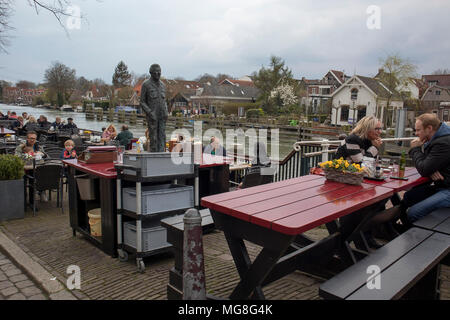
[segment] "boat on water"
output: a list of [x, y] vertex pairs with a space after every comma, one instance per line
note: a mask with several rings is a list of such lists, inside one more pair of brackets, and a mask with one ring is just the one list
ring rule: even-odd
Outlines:
[[62, 111], [73, 111], [71, 112], [75, 111], [73, 110], [72, 106], [68, 105], [64, 105], [59, 109]]
[[81, 106], [76, 106], [75, 109], [76, 112], [83, 112], [83, 107]]

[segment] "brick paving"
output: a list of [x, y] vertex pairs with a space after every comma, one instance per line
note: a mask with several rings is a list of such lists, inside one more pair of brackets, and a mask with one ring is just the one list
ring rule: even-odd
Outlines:
[[[138, 300], [143, 299], [162, 300], [167, 299], [166, 290], [170, 270], [173, 266], [174, 260], [170, 253], [145, 258], [146, 270], [142, 275], [137, 269], [135, 259], [131, 256], [128, 262], [121, 262], [116, 258], [110, 257], [94, 246], [80, 235], [73, 237], [69, 222], [67, 194], [65, 194], [65, 214], [56, 208], [55, 201], [41, 204], [41, 209], [34, 218], [29, 210], [24, 219], [7, 221], [0, 224], [0, 229], [26, 253], [64, 284], [68, 277], [67, 268], [72, 265], [80, 266], [81, 273], [81, 289], [71, 291], [80, 300], [100, 299]], [[222, 232], [217, 230], [204, 236], [204, 247], [206, 282], [207, 293], [224, 298], [228, 297], [238, 282], [239, 278]], [[266, 299], [295, 300], [319, 300], [318, 289], [323, 280], [297, 271], [263, 288]], [[30, 280], [20, 280], [24, 274], [18, 273], [13, 267], [5, 266], [0, 275], [0, 292], [5, 290], [9, 297], [36, 299]], [[450, 300], [450, 268], [443, 266], [441, 274], [441, 299]], [[327, 235], [326, 229], [316, 228], [306, 234], [314, 239], [320, 239]], [[262, 248], [246, 242], [250, 258], [254, 259]]]
[[0, 252], [0, 300], [48, 300], [48, 297], [45, 292], [38, 287], [34, 282], [30, 280], [28, 276], [21, 271], [13, 262]]

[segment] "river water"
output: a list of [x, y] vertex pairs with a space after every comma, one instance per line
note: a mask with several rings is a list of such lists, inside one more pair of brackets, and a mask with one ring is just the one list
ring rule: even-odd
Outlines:
[[[107, 127], [111, 122], [101, 121], [90, 119], [86, 119], [85, 113], [71, 112], [42, 108], [37, 108], [29, 106], [23, 106], [0, 104], [0, 112], [5, 114], [9, 111], [15, 111], [19, 115], [26, 112], [38, 119], [40, 115], [46, 116], [49, 122], [54, 122], [57, 115], [67, 122], [67, 118], [70, 117], [74, 119], [74, 122], [77, 126], [79, 128], [97, 131], [101, 131], [103, 127]], [[280, 132], [278, 141], [274, 141], [270, 138], [267, 139], [268, 145], [268, 150], [269, 154], [272, 159], [282, 159], [293, 150], [293, 145], [296, 141], [295, 137]], [[144, 136], [146, 128], [140, 124], [136, 124], [132, 125], [127, 123], [128, 126], [134, 137], [139, 137]], [[215, 134], [208, 129], [212, 128], [202, 128], [203, 138], [203, 143], [207, 145], [210, 136]], [[173, 128], [167, 128], [166, 133], [167, 140], [169, 140], [172, 134]], [[124, 123], [112, 122], [118, 131]], [[193, 128], [186, 128], [191, 134], [191, 136], [194, 136]], [[223, 141], [226, 141], [226, 132], [221, 132], [223, 137]], [[227, 151], [233, 152], [233, 148], [226, 147]], [[248, 137], [245, 144], [248, 145]], [[245, 154], [249, 154], [248, 148]]]

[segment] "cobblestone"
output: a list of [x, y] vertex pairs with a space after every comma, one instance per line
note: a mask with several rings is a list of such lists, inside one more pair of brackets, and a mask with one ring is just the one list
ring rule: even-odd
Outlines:
[[[68, 277], [67, 266], [78, 265], [81, 271], [81, 289], [71, 291], [72, 296], [68, 295], [69, 291], [63, 290], [49, 296], [45, 293], [34, 293], [33, 288], [38, 288], [31, 279], [13, 282], [12, 276], [6, 276], [6, 270], [14, 270], [14, 266], [9, 262], [4, 262], [0, 267], [0, 291], [12, 287], [19, 288], [19, 292], [7, 297], [0, 295], [0, 301], [21, 294], [30, 300], [41, 299], [69, 299], [74, 297], [85, 300], [94, 299], [131, 299], [135, 300], [148, 299], [167, 299], [167, 285], [169, 277], [169, 271], [174, 265], [173, 255], [163, 254], [145, 258], [146, 273], [138, 273], [136, 266], [136, 260], [130, 257], [129, 261], [122, 262], [107, 255], [78, 234], [74, 237], [68, 221], [68, 214], [61, 215], [60, 208], [56, 208], [54, 200], [50, 203], [42, 203], [39, 215], [34, 218], [29, 210], [24, 219], [7, 221], [3, 223], [2, 231], [33, 259], [64, 284]], [[207, 292], [219, 298], [227, 298], [239, 281], [239, 275], [235, 267], [225, 238], [222, 232], [217, 230], [204, 236], [203, 241], [205, 261], [206, 285]], [[320, 299], [318, 292], [322, 280], [300, 272], [295, 272], [263, 288], [266, 299], [273, 300], [285, 300]], [[442, 300], [450, 300], [450, 268], [443, 266], [441, 274]], [[254, 260], [262, 248], [245, 241], [250, 259]], [[309, 231], [307, 235], [316, 240], [323, 238], [327, 233], [325, 229], [319, 228]], [[65, 195], [64, 209], [68, 208], [67, 196]], [[0, 261], [8, 259], [0, 255]]]
[[5, 256], [0, 256], [1, 261], [7, 259], [7, 263], [3, 264], [5, 266], [6, 271], [0, 271], [0, 300], [48, 300], [47, 295], [39, 288], [19, 269], [8, 259], [4, 257]]

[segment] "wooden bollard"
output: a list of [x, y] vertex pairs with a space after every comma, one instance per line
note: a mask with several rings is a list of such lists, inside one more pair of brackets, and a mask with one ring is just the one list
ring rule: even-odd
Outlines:
[[205, 279], [204, 262], [202, 238], [202, 228], [201, 223], [202, 219], [198, 209], [190, 209], [186, 211], [183, 219], [184, 225], [183, 261], [183, 300], [206, 300], [206, 290]]

